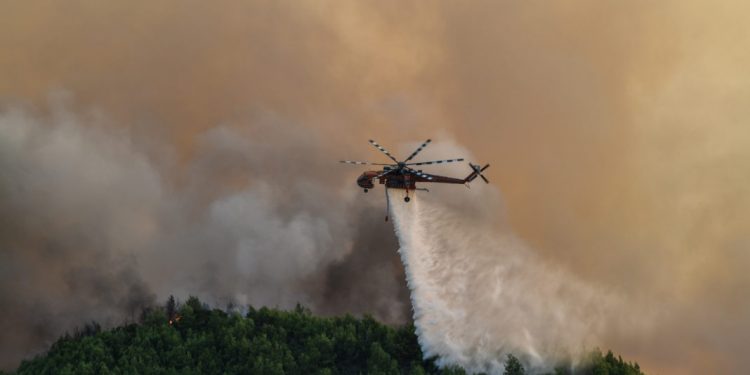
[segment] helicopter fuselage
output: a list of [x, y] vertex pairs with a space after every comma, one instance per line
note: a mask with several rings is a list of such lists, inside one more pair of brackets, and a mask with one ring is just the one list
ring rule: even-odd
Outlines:
[[417, 182], [449, 183], [458, 184], [463, 184], [467, 182], [467, 179], [461, 179], [443, 176], [431, 175], [432, 179], [424, 178], [405, 170], [401, 171], [396, 171], [377, 177], [383, 173], [383, 171], [366, 171], [357, 178], [357, 184], [364, 189], [372, 189], [374, 186], [374, 179], [377, 178], [380, 184], [384, 184], [386, 188], [415, 190]]

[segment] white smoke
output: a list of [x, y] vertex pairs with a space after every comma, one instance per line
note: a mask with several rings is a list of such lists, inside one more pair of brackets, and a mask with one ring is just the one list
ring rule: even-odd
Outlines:
[[486, 217], [480, 212], [474, 217], [440, 202], [435, 193], [422, 193], [408, 204], [402, 200], [403, 191], [390, 189], [389, 195], [394, 226], [400, 245], [400, 253], [405, 269], [413, 306], [414, 320], [420, 344], [426, 357], [438, 356], [438, 366], [458, 364], [470, 371], [497, 374], [504, 370], [503, 362], [509, 353], [521, 358], [532, 372], [546, 371], [561, 361], [573, 360], [584, 351], [594, 347], [605, 326], [605, 317], [617, 304], [614, 298], [545, 263], [511, 233], [502, 233], [485, 221]]

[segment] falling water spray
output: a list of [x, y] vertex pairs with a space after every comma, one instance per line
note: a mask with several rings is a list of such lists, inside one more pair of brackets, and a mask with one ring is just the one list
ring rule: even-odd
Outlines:
[[438, 366], [459, 365], [470, 371], [494, 374], [502, 373], [507, 354], [517, 355], [532, 372], [545, 371], [563, 361], [573, 361], [585, 350], [593, 346], [604, 325], [605, 310], [611, 308], [614, 302], [612, 298], [567, 274], [544, 263], [516, 237], [442, 205], [434, 197], [425, 194], [404, 204], [400, 190], [390, 190], [392, 221], [400, 244], [399, 252], [404, 265], [412, 304], [415, 325], [420, 344], [426, 357], [437, 356]]

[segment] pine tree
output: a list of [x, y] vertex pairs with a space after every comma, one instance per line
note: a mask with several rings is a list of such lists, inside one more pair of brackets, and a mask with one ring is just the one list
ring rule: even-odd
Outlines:
[[166, 303], [165, 309], [166, 311], [166, 315], [168, 320], [171, 321], [175, 318], [177, 310], [175, 299], [172, 295], [170, 295]]
[[516, 357], [511, 354], [508, 354], [507, 361], [506, 360], [504, 375], [524, 375], [526, 374], [525, 370], [520, 361]]

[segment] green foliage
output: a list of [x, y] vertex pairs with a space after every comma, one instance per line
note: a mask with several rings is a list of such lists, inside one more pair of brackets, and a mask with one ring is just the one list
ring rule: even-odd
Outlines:
[[609, 350], [606, 355], [603, 356], [600, 350], [597, 349], [590, 353], [590, 354], [580, 373], [588, 375], [644, 375], [637, 363], [626, 362], [620, 357], [615, 358], [614, 354]]
[[144, 312], [141, 322], [104, 331], [95, 323], [88, 324], [70, 336], [61, 337], [46, 354], [21, 364], [15, 374], [328, 374], [443, 374], [432, 361], [423, 359], [412, 325], [394, 328], [381, 324], [370, 317], [359, 319], [349, 316], [334, 318], [315, 317], [305, 308], [298, 306], [292, 311], [281, 311], [264, 308], [257, 310], [250, 308], [246, 315], [211, 309], [193, 296], [180, 306], [171, 296], [163, 308]]
[[608, 351], [606, 355], [602, 355], [602, 353], [598, 348], [589, 354], [578, 367], [574, 368], [569, 364], [562, 365], [556, 368], [554, 372], [549, 375], [644, 375], [637, 363], [624, 362], [620, 356], [616, 358], [612, 352]]
[[[403, 374], [418, 375], [435, 374], [456, 375], [467, 373], [457, 366], [438, 370], [433, 359], [424, 360], [413, 326], [392, 327], [381, 324], [368, 316], [358, 319], [349, 315], [333, 318], [316, 317], [300, 305], [290, 312], [265, 308], [249, 310], [245, 315], [210, 308], [192, 296], [182, 306], [170, 298], [164, 307], [144, 312], [139, 324], [131, 324], [104, 331], [95, 323], [90, 323], [71, 335], [66, 335], [55, 342], [47, 353], [29, 361], [22, 362], [15, 374], [276, 374]], [[597, 351], [591, 355], [586, 374], [641, 375], [638, 367], [623, 362], [609, 353], [604, 357]], [[523, 368], [515, 357], [508, 356], [516, 361], [521, 372], [505, 372], [509, 374], [523, 374]]]
[[504, 375], [525, 375], [525, 370], [519, 359], [512, 355], [513, 354], [508, 354], [507, 359], [505, 364], [505, 368]]

